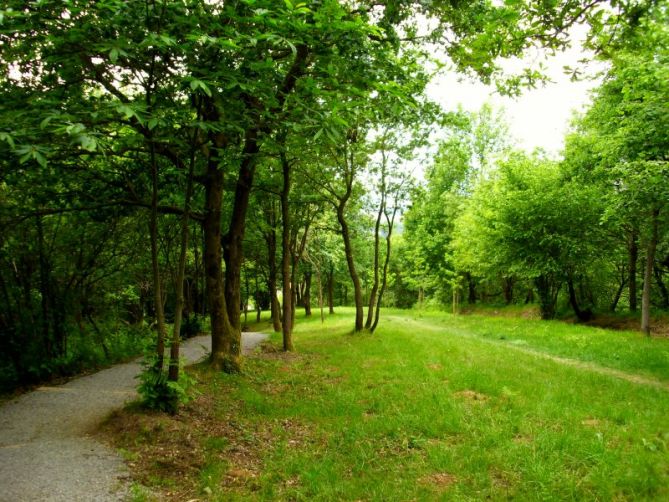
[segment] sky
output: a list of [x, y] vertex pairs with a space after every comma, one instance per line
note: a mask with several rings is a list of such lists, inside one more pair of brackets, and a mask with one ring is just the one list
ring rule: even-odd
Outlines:
[[[552, 82], [536, 89], [525, 90], [520, 97], [514, 98], [500, 96], [493, 87], [471, 80], [461, 81], [459, 76], [452, 72], [437, 77], [428, 87], [428, 96], [448, 110], [456, 110], [460, 104], [466, 111], [476, 111], [486, 102], [503, 108], [512, 134], [518, 147], [528, 151], [538, 148], [542, 148], [553, 157], [558, 157], [563, 147], [564, 136], [568, 129], [574, 111], [584, 111], [590, 101], [590, 90], [598, 86], [600, 80], [585, 80], [573, 82], [563, 69], [564, 65], [575, 66], [579, 60], [590, 56], [582, 50], [580, 43], [576, 42], [573, 48], [544, 60], [548, 75]], [[544, 54], [534, 54], [525, 61], [538, 61]], [[601, 69], [601, 63], [587, 66], [590, 70]], [[585, 32], [581, 28], [581, 33], [574, 34], [577, 38]]]

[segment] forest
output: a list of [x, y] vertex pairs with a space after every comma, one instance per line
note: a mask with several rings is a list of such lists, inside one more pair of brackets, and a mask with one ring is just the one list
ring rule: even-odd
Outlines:
[[[641, 310], [640, 328], [649, 333], [651, 309], [669, 308], [666, 275], [669, 268], [664, 205], [669, 200], [666, 165], [669, 136], [666, 10], [663, 4], [548, 2], [536, 9], [529, 4], [453, 6], [448, 2], [348, 6], [335, 2], [308, 4], [176, 2], [43, 2], [6, 8], [2, 14], [2, 214], [0, 319], [3, 386], [12, 386], [137, 352], [153, 328], [158, 347], [177, 341], [180, 333], [197, 332], [208, 321], [213, 341], [212, 364], [233, 372], [239, 367], [239, 336], [249, 308], [271, 309], [274, 329], [283, 332], [283, 350], [293, 350], [291, 333], [296, 307], [310, 315], [314, 306], [355, 305], [355, 331], [375, 328], [383, 306], [538, 303], [544, 319], [554, 318], [567, 303], [581, 321], [601, 311]], [[591, 25], [587, 44], [610, 65], [588, 111], [575, 120], [561, 160], [515, 150], [499, 112], [486, 105], [479, 113], [445, 112], [426, 98], [431, 45], [441, 43], [455, 70], [498, 84], [501, 92], [517, 93], [540, 82], [542, 75], [530, 67], [515, 75], [502, 74], [497, 62], [539, 45], [556, 51], [570, 43], [568, 28], [577, 22]], [[416, 164], [424, 165], [425, 183], [415, 179]]]
[[[551, 322], [623, 324], [652, 338], [664, 333], [669, 307], [669, 10], [662, 0], [349, 1], [191, 0], [6, 0], [0, 12], [0, 392], [10, 392], [147, 355], [139, 392], [154, 407], [175, 412], [185, 398], [188, 377], [178, 361], [183, 340], [206, 332], [212, 341], [206, 367], [233, 377], [265, 371], [242, 355], [242, 333], [266, 324], [279, 352], [293, 353], [315, 345], [313, 334], [329, 322], [365, 343], [386, 336], [383, 327], [400, 316], [535, 311], [546, 329], [562, 330]], [[475, 112], [445, 109], [429, 98], [427, 87], [439, 74], [452, 73], [495, 86], [500, 95], [513, 96], [550, 83], [542, 67], [523, 58], [532, 49], [554, 55], [578, 42], [592, 57], [564, 70], [579, 80], [593, 60], [604, 64], [587, 110], [574, 116], [560, 156], [517, 148], [502, 110], [487, 104]], [[523, 63], [516, 72], [504, 68], [505, 59]], [[585, 28], [585, 40], [574, 40], [574, 27]], [[467, 324], [464, 315], [447, 322]]]

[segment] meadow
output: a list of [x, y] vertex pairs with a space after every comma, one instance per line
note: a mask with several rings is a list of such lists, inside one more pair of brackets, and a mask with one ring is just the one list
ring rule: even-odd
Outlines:
[[[503, 500], [512, 498], [523, 500], [665, 500], [669, 498], [669, 340], [644, 337], [641, 333], [613, 331], [555, 322], [409, 311], [386, 311], [376, 334], [351, 334], [352, 311], [340, 309], [322, 324], [319, 317], [300, 318], [295, 330], [296, 354], [283, 354], [278, 334], [255, 355], [245, 360], [244, 374], [235, 376], [213, 372], [204, 365], [192, 367], [198, 396], [176, 416], [149, 414], [132, 407], [112, 417], [104, 432], [125, 454], [135, 478], [136, 500]], [[265, 321], [253, 329], [268, 329]]]

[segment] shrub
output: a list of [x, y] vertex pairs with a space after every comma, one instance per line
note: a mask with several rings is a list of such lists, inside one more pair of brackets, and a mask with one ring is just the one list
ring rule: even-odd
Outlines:
[[158, 367], [156, 354], [145, 355], [143, 366], [144, 368], [138, 377], [140, 381], [138, 388], [142, 404], [145, 408], [155, 410], [161, 411], [173, 414], [177, 412], [180, 405], [185, 404], [192, 399], [192, 388], [195, 381], [182, 369], [180, 361], [179, 381], [169, 381], [167, 377], [167, 371]]

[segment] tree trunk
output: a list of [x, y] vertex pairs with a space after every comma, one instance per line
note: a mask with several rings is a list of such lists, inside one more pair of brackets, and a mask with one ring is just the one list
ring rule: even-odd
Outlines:
[[178, 381], [179, 375], [179, 365], [180, 333], [184, 303], [184, 289], [186, 262], [189, 239], [189, 225], [190, 207], [193, 189], [193, 174], [195, 162], [195, 155], [193, 151], [190, 160], [188, 174], [184, 207], [181, 223], [181, 235], [180, 252], [175, 285], [175, 306], [174, 319], [168, 376], [168, 380], [173, 381]]
[[44, 246], [44, 237], [42, 217], [38, 216], [36, 220], [38, 239], [39, 267], [40, 290], [41, 302], [41, 318], [42, 340], [47, 358], [55, 357], [53, 343], [50, 334], [50, 328], [51, 320], [50, 307], [52, 303], [50, 289], [49, 269]]
[[380, 202], [374, 229], [374, 246], [373, 269], [373, 280], [372, 287], [370, 292], [367, 317], [365, 324], [365, 329], [371, 329], [374, 317], [374, 310], [376, 303], [376, 297], [379, 286], [379, 270], [380, 226], [385, 204], [385, 161], [382, 173], [381, 192], [381, 200]]
[[559, 290], [559, 284], [550, 276], [541, 275], [535, 279], [535, 285], [539, 296], [541, 316], [543, 320], [549, 320], [554, 318], [556, 314], [556, 307], [557, 297]]
[[476, 290], [476, 283], [471, 275], [468, 271], [465, 275], [467, 281], [468, 291], [468, 305], [472, 305], [476, 304], [477, 297]]
[[272, 326], [275, 332], [280, 332], [282, 328], [281, 325], [281, 318], [279, 302], [277, 296], [277, 277], [276, 254], [276, 231], [274, 225], [266, 235], [266, 240], [268, 248], [268, 267], [269, 271], [268, 288], [270, 293]]
[[644, 274], [644, 281], [642, 295], [642, 310], [641, 329], [646, 335], [650, 336], [650, 303], [652, 280], [655, 256], [658, 238], [658, 225], [659, 209], [654, 209], [652, 213], [651, 230], [651, 235], [648, 244], [646, 254], [646, 262]]
[[578, 304], [578, 300], [574, 286], [572, 277], [568, 277], [567, 281], [569, 296], [569, 300], [573, 310], [579, 321], [586, 321], [590, 320], [592, 316], [592, 312], [589, 310], [582, 310]]
[[385, 211], [388, 228], [388, 231], [386, 237], [386, 254], [383, 267], [381, 285], [378, 295], [374, 321], [371, 327], [372, 334], [376, 329], [378, 325], [383, 296], [387, 285], [387, 275], [391, 254], [391, 240], [395, 216], [397, 211], [397, 207], [395, 207], [390, 218]]
[[615, 312], [621, 296], [626, 284], [628, 279], [625, 274], [625, 268], [623, 265], [620, 283], [609, 309], [611, 312]]
[[329, 314], [334, 314], [334, 270], [335, 269], [331, 268], [328, 274], [327, 284], [328, 292], [328, 300]]
[[282, 231], [282, 265], [281, 263], [283, 286], [283, 321], [282, 330], [284, 351], [293, 351], [294, 349], [292, 338], [293, 316], [293, 295], [291, 279], [291, 263], [290, 232], [291, 224], [289, 206], [289, 197], [291, 186], [291, 167], [286, 157], [285, 152], [282, 151], [281, 156], [283, 179], [283, 185], [281, 195]]
[[321, 323], [324, 323], [324, 312], [323, 289], [321, 267], [319, 266], [317, 269], [318, 294], [318, 300], [320, 312], [321, 319]]
[[344, 210], [345, 201], [337, 206], [337, 216], [341, 229], [344, 242], [345, 254], [349, 272], [353, 283], [354, 291], [354, 299], [356, 312], [355, 319], [355, 333], [363, 330], [363, 304], [362, 291], [359, 277], [356, 270], [354, 260], [349, 227], [345, 219]]
[[157, 340], [156, 351], [157, 355], [156, 370], [162, 370], [164, 357], [166, 332], [165, 325], [164, 309], [161, 280], [158, 257], [158, 212], [157, 208], [158, 200], [158, 169], [155, 154], [154, 144], [152, 142], [150, 148], [151, 163], [152, 195], [151, 209], [149, 225], [150, 229], [151, 254], [154, 297], [154, 304], [156, 312], [157, 332]]
[[305, 316], [308, 317], [312, 315], [311, 304], [311, 293], [312, 273], [310, 269], [309, 271], [305, 272], [304, 279], [305, 283], [304, 294], [302, 300], [305, 311]]
[[669, 293], [663, 279], [663, 272], [659, 267], [655, 266], [654, 269], [654, 274], [660, 293], [662, 297], [662, 302], [660, 306], [661, 308], [665, 309], [669, 308]]
[[638, 233], [635, 227], [630, 234], [628, 250], [629, 256], [628, 276], [629, 288], [629, 307], [630, 311], [635, 312], [637, 311], [637, 273], [638, 251]]
[[241, 270], [243, 262], [243, 240], [245, 232], [246, 217], [255, 170], [256, 158], [259, 148], [256, 136], [257, 131], [251, 129], [247, 134], [238, 176], [229, 227], [223, 243], [224, 247], [224, 258], [226, 266], [225, 273], [225, 299], [230, 323], [235, 332], [229, 334], [232, 346], [239, 347], [241, 340], [240, 328], [241, 292]]
[[210, 315], [212, 344], [211, 363], [214, 368], [223, 370], [227, 372], [238, 372], [241, 367], [239, 340], [235, 343], [235, 338], [229, 335], [235, 330], [230, 323], [223, 293], [223, 283], [221, 237], [221, 211], [223, 192], [223, 175], [217, 166], [217, 158], [212, 158], [209, 162], [206, 177], [205, 206], [205, 212], [203, 224], [204, 238], [204, 266], [206, 286], [206, 293]]
[[503, 293], [506, 305], [510, 305], [513, 301], [513, 295], [514, 279], [511, 277], [504, 277], [503, 280]]

